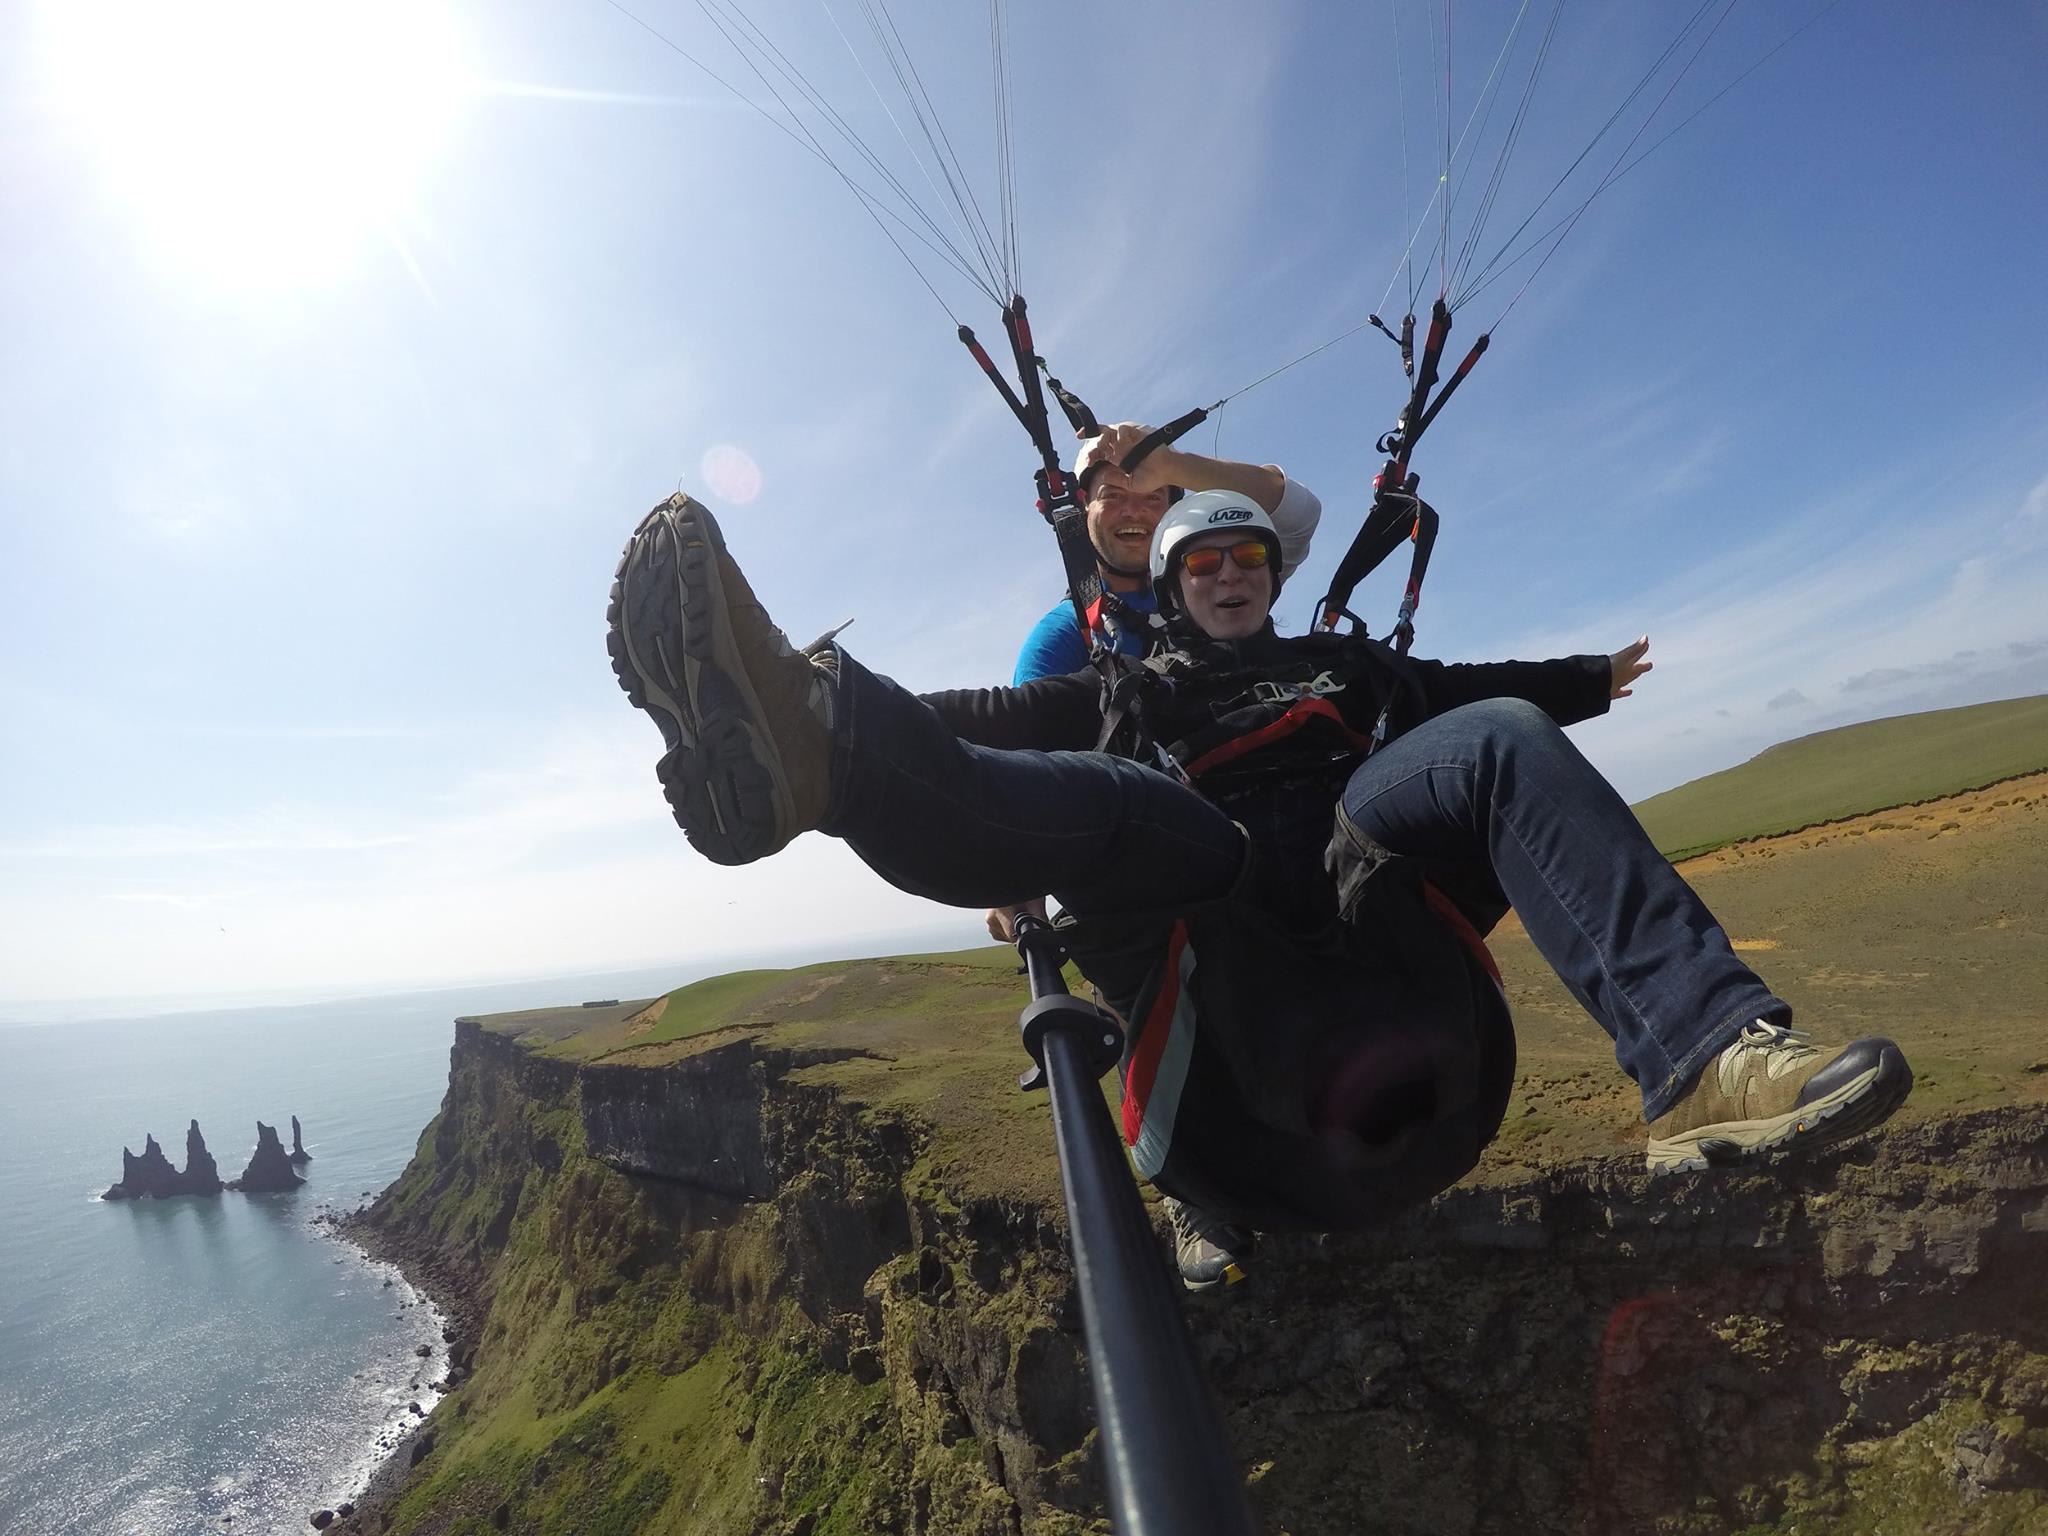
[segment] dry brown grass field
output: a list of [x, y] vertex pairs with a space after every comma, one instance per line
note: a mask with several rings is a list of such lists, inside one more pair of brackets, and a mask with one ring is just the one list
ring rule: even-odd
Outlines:
[[[2048, 774], [2036, 774], [1982, 790], [1735, 845], [1676, 866], [1713, 909], [1741, 953], [1796, 1012], [1795, 1023], [1825, 1041], [1882, 1033], [1900, 1042], [1916, 1072], [1916, 1088], [1896, 1123], [1998, 1104], [2048, 1101]], [[1477, 1177], [1521, 1174], [1536, 1165], [1614, 1152], [1642, 1139], [1639, 1100], [1615, 1066], [1607, 1040], [1559, 985], [1512, 917], [1491, 941], [1515, 1004], [1521, 1076], [1508, 1121]]]

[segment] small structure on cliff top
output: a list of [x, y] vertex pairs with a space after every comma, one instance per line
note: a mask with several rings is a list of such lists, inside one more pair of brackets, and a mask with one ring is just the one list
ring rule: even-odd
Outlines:
[[206, 1147], [196, 1119], [189, 1123], [186, 1144], [186, 1162], [183, 1171], [173, 1168], [152, 1134], [146, 1134], [144, 1153], [138, 1157], [123, 1148], [123, 1176], [104, 1192], [102, 1199], [165, 1198], [180, 1195], [217, 1195], [223, 1188], [215, 1160]]
[[259, 1120], [257, 1124], [258, 1142], [250, 1160], [242, 1175], [226, 1187], [243, 1192], [265, 1192], [294, 1189], [305, 1182], [295, 1171], [274, 1127], [265, 1124]]
[[311, 1159], [311, 1155], [303, 1148], [300, 1122], [295, 1114], [290, 1117], [293, 1134], [293, 1145], [288, 1160], [295, 1166], [302, 1165]]

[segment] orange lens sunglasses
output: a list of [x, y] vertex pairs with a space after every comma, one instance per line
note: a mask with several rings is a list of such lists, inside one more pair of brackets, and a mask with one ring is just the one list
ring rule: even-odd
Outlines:
[[1257, 570], [1266, 567], [1269, 559], [1269, 549], [1265, 542], [1256, 539], [1225, 546], [1211, 545], [1191, 550], [1184, 556], [1183, 567], [1186, 573], [1201, 577], [1208, 577], [1218, 573], [1227, 554], [1240, 570]]

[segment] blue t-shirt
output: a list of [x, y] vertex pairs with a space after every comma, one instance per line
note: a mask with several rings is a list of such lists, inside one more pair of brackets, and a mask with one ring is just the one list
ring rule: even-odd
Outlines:
[[[1021, 649], [1013, 674], [1013, 687], [1044, 677], [1067, 675], [1088, 665], [1089, 650], [1076, 621], [1071, 601], [1064, 599], [1032, 628]], [[1118, 629], [1116, 649], [1124, 655], [1142, 659], [1146, 649], [1146, 634], [1140, 629]], [[1134, 611], [1149, 614], [1157, 610], [1154, 594], [1148, 587], [1116, 594], [1120, 601]]]

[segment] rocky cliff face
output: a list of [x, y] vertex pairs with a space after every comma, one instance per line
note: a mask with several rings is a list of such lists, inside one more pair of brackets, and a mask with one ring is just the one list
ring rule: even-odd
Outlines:
[[294, 1189], [305, 1182], [293, 1169], [289, 1155], [285, 1152], [275, 1128], [257, 1121], [257, 1144], [242, 1175], [226, 1187], [243, 1192], [267, 1192]]
[[[1986, 1532], [2048, 1530], [2048, 1107], [1995, 1111], [1877, 1137], [1785, 1171], [1649, 1182], [1633, 1158], [1583, 1165], [1507, 1188], [1462, 1189], [1372, 1235], [1268, 1243], [1249, 1287], [1188, 1312], [1265, 1531], [1432, 1533]], [[886, 1532], [1045, 1536], [1107, 1530], [1060, 1214], [1025, 1202], [964, 1198], [926, 1164], [919, 1132], [805, 1081], [806, 1058], [743, 1038], [657, 1064], [573, 1067], [467, 1023], [458, 1030], [448, 1097], [407, 1173], [372, 1209], [369, 1236], [467, 1287], [485, 1316], [473, 1371], [434, 1418], [439, 1443], [396, 1505], [356, 1520], [361, 1530], [596, 1528], [715, 1533]]]
[[207, 1149], [195, 1119], [189, 1123], [186, 1144], [186, 1164], [182, 1171], [172, 1167], [152, 1134], [145, 1137], [145, 1152], [139, 1157], [123, 1149], [123, 1177], [104, 1192], [102, 1199], [163, 1198], [178, 1195], [215, 1195], [223, 1189], [215, 1160]]

